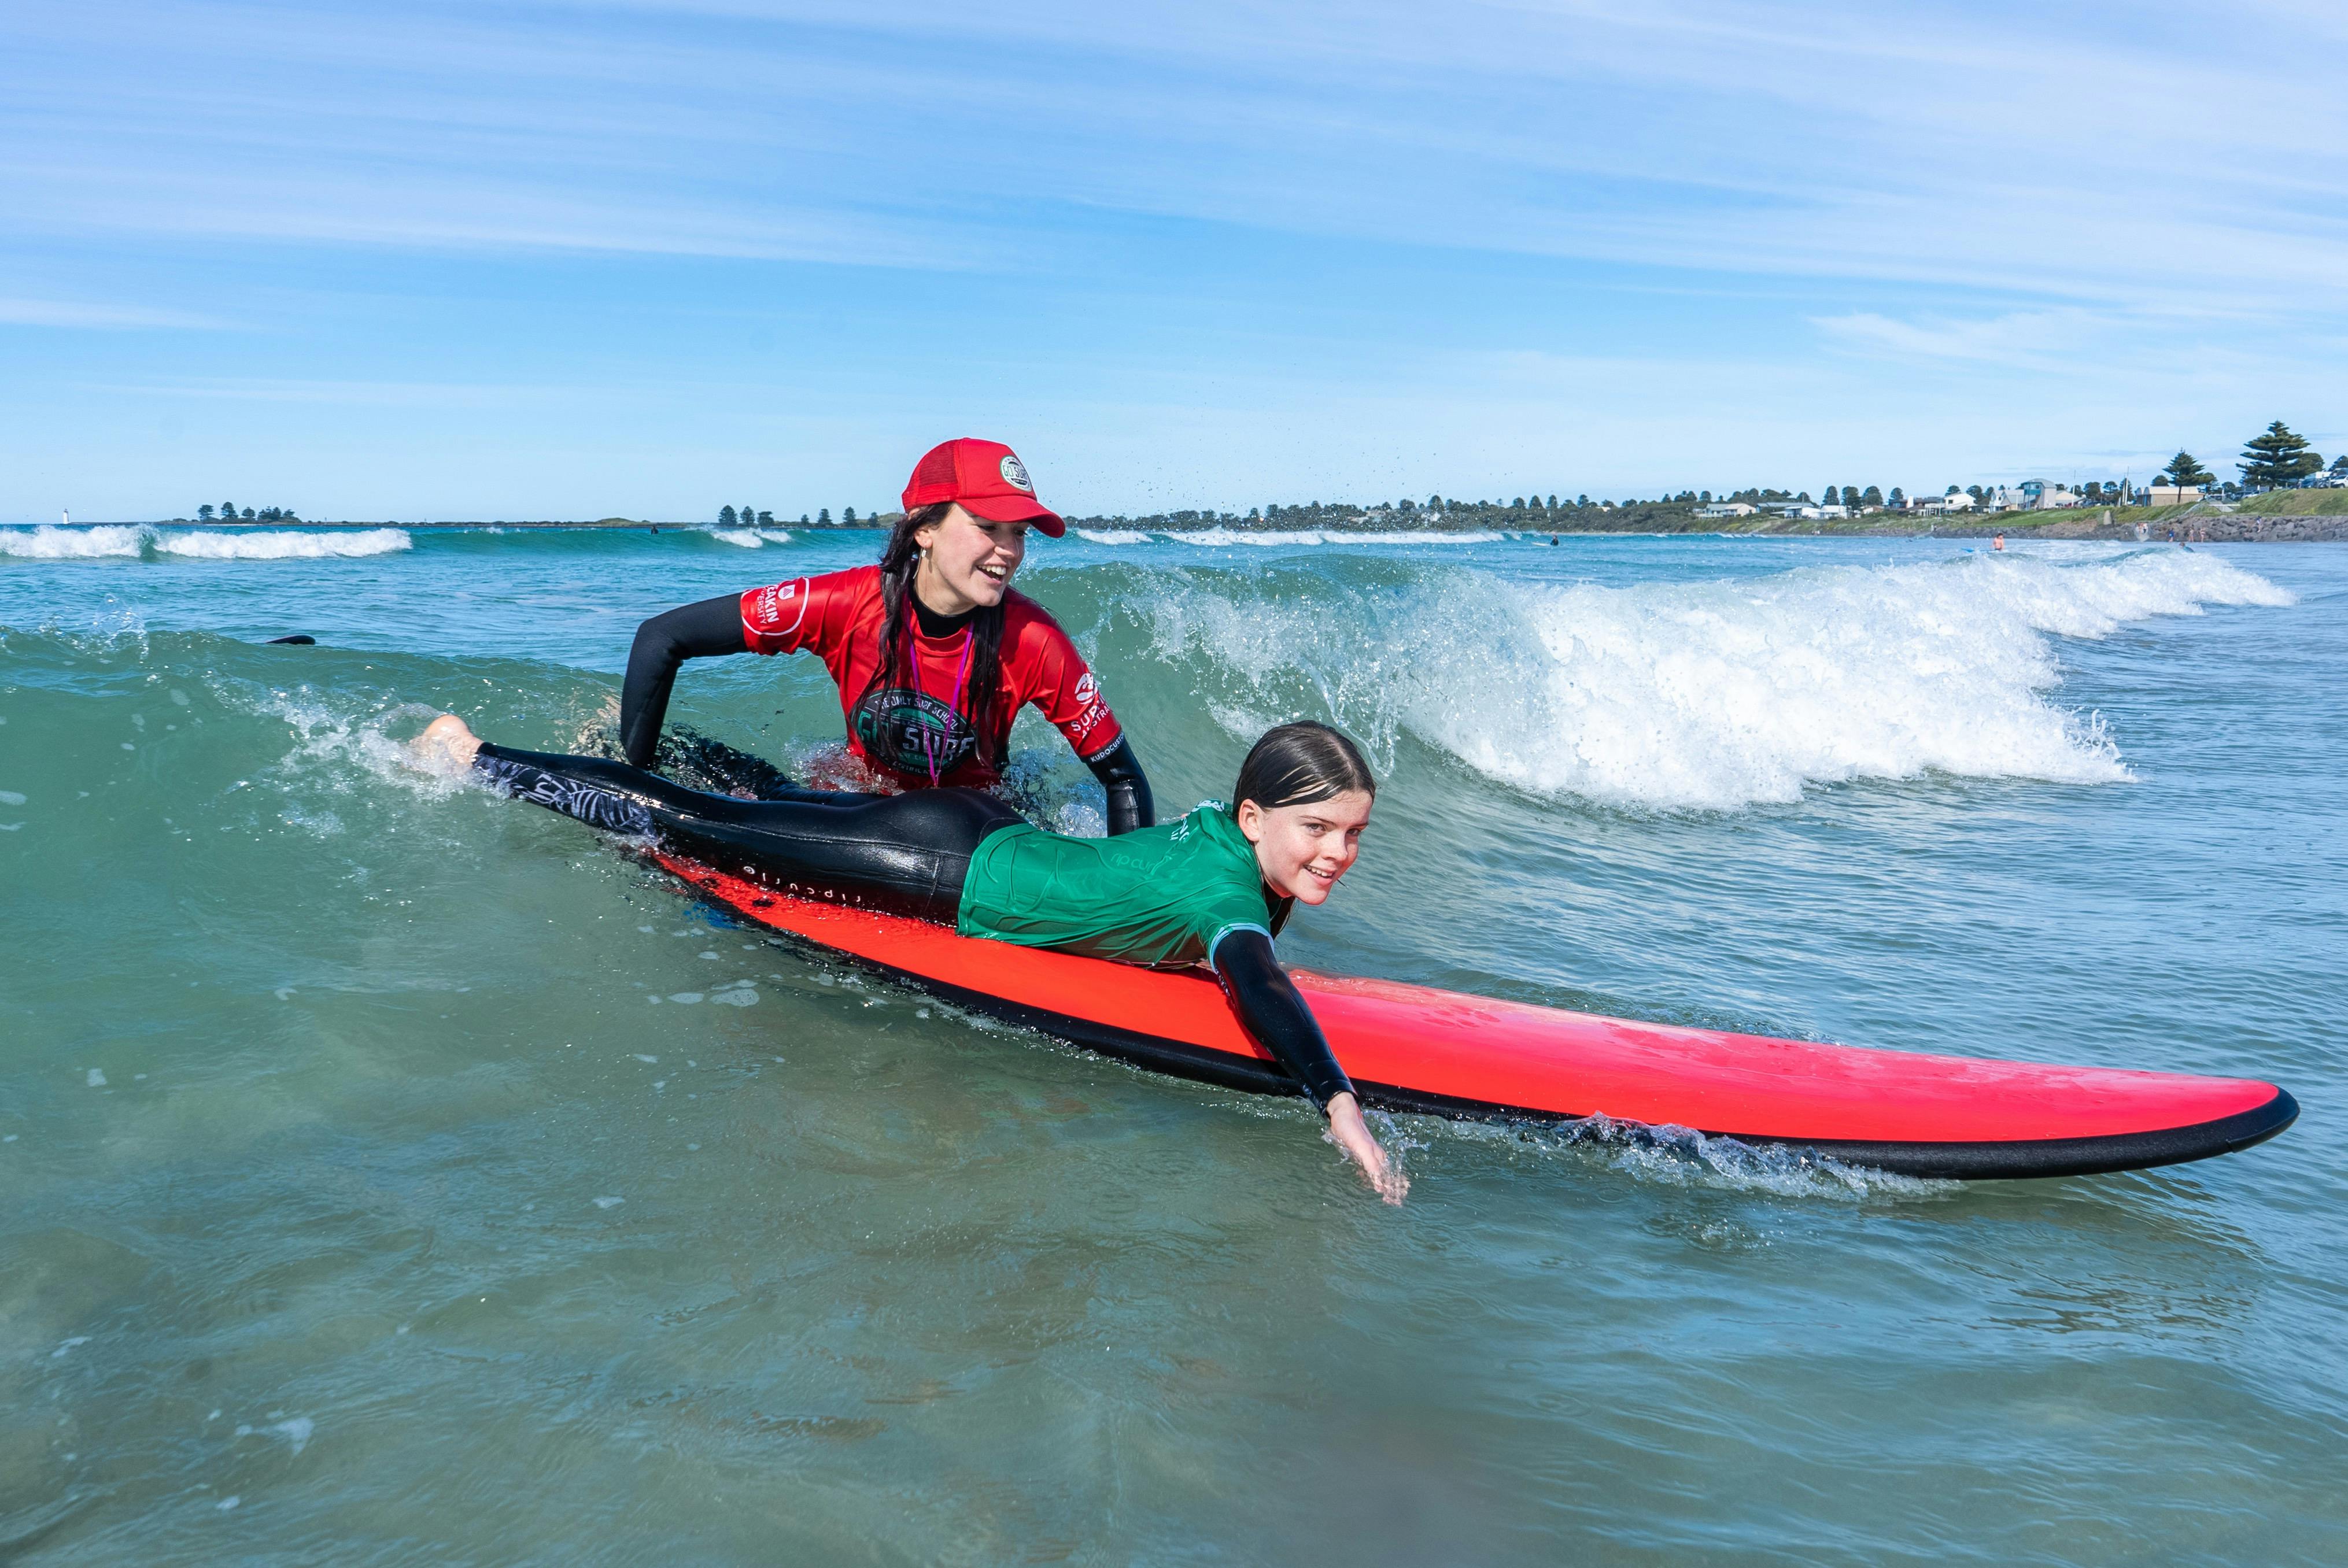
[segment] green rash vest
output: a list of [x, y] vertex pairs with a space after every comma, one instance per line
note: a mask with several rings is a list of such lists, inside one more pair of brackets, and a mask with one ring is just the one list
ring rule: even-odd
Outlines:
[[1272, 937], [1284, 922], [1292, 900], [1272, 895], [1261, 879], [1254, 853], [1229, 808], [1208, 801], [1176, 821], [1105, 839], [1069, 837], [1019, 824], [987, 835], [972, 856], [958, 909], [956, 928], [960, 934], [1156, 968], [1179, 968], [1210, 959], [1217, 941], [1232, 929], [1255, 929]]

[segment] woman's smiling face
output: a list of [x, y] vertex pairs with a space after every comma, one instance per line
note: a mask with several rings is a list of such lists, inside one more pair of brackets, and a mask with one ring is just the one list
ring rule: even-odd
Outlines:
[[1024, 557], [1029, 523], [1025, 521], [997, 522], [973, 516], [957, 504], [938, 523], [916, 531], [913, 540], [925, 555], [917, 580], [917, 592], [932, 611], [949, 615], [1000, 604]]
[[1308, 906], [1321, 905], [1358, 856], [1360, 838], [1368, 823], [1375, 800], [1369, 793], [1351, 789], [1322, 802], [1267, 808], [1251, 800], [1241, 802], [1235, 814], [1241, 831], [1253, 845], [1260, 872], [1268, 887]]

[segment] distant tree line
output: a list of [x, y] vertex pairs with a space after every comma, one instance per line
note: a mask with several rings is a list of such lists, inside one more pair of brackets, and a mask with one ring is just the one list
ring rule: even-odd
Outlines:
[[[1182, 530], [1220, 527], [1287, 529], [1350, 528], [1404, 530], [1438, 525], [1538, 531], [1575, 528], [1592, 513], [1607, 514], [1611, 527], [1624, 527], [1622, 513], [1655, 513], [1659, 522], [1671, 513], [1717, 501], [1750, 504], [1839, 506], [1857, 515], [1871, 509], [1904, 510], [1912, 499], [1901, 487], [1833, 483], [1813, 492], [1757, 486], [1721, 492], [1700, 488], [1616, 498], [1534, 492], [1512, 497], [1472, 499], [1435, 494], [1390, 501], [1271, 503], [1241, 513], [1206, 508], [1068, 518], [1071, 524], [1107, 528]], [[2322, 458], [2280, 420], [2246, 443], [2240, 466], [2242, 482], [2221, 487], [2229, 494], [2295, 484], [2325, 471]], [[2088, 504], [2118, 505], [2139, 499], [2138, 490], [2127, 481], [2087, 480], [2066, 487]], [[2157, 477], [2166, 484], [2212, 486], [2216, 477], [2182, 449]], [[853, 507], [842, 508], [837, 525], [829, 507], [798, 520], [801, 528], [860, 527], [884, 523], [895, 514], [859, 513]], [[774, 526], [774, 515], [767, 510], [728, 505], [717, 512], [720, 526]], [[1941, 495], [1966, 495], [1979, 504], [1994, 497], [1992, 487], [1950, 483]], [[2348, 453], [2332, 463], [2329, 473], [2348, 478]]]
[[273, 522], [297, 523], [303, 520], [290, 508], [272, 507], [257, 510], [247, 506], [241, 513], [233, 503], [222, 503], [216, 508], [211, 504], [200, 505], [196, 514], [198, 522]]
[[2322, 474], [2336, 478], [2348, 478], [2348, 452], [2335, 457], [2327, 471], [2322, 455], [2279, 419], [2245, 444], [2237, 465], [2241, 482], [2219, 485], [2216, 477], [2188, 451], [2180, 448], [2157, 477], [2162, 483], [2181, 487], [2218, 488], [2228, 494], [2294, 487]]
[[[812, 519], [803, 512], [796, 526], [803, 528], [851, 528], [878, 526], [895, 515], [868, 512], [860, 519], [857, 507], [843, 507], [837, 525], [829, 507], [819, 509]], [[717, 520], [720, 527], [776, 527], [774, 514], [769, 510], [727, 505], [718, 510]]]

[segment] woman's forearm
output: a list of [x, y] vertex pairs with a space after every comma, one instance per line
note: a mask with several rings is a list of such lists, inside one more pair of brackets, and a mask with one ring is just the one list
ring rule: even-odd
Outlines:
[[1128, 737], [1120, 737], [1115, 748], [1086, 764], [1105, 788], [1108, 835], [1115, 836], [1155, 825], [1154, 798]]
[[654, 761], [676, 671], [685, 659], [746, 652], [738, 596], [729, 594], [694, 603], [649, 619], [640, 626], [631, 651], [622, 695], [620, 734], [623, 755], [634, 766], [650, 767]]

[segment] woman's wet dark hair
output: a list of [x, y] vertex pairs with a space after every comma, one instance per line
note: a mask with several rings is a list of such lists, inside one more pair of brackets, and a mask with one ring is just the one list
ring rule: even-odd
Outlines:
[[1335, 729], [1317, 722], [1303, 721], [1276, 726], [1261, 736], [1243, 762], [1232, 796], [1232, 807], [1251, 799], [1263, 808], [1314, 804], [1350, 791], [1360, 791], [1375, 797], [1377, 784], [1354, 743]]
[[[913, 583], [922, 552], [914, 536], [924, 528], [945, 521], [953, 503], [942, 503], [908, 511], [892, 528], [880, 562], [883, 610], [880, 656], [864, 696], [888, 684], [911, 660]], [[987, 722], [989, 709], [999, 700], [1001, 653], [1006, 600], [974, 611], [971, 624], [971, 661], [966, 688], [980, 761], [996, 766], [1002, 759], [985, 754], [992, 749], [992, 730]]]

